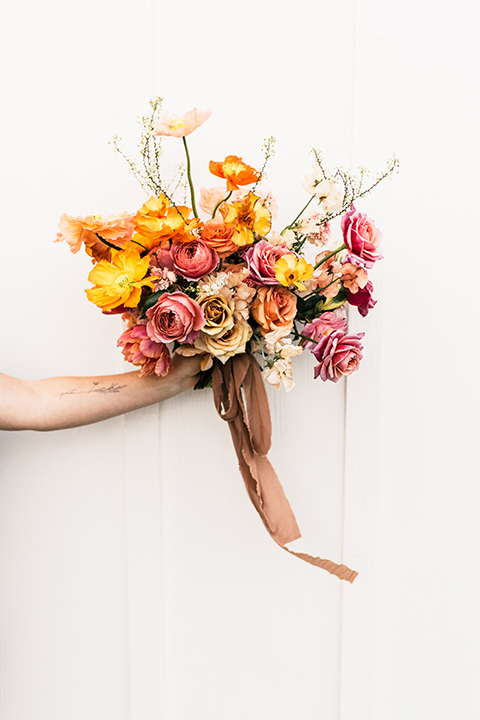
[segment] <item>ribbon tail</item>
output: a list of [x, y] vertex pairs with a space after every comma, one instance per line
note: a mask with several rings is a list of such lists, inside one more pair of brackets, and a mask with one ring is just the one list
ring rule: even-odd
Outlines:
[[241, 354], [233, 357], [224, 365], [216, 361], [213, 368], [212, 383], [217, 411], [222, 418], [228, 422], [241, 473], [250, 499], [260, 516], [267, 530], [276, 543], [287, 552], [308, 563], [325, 570], [341, 579], [353, 582], [358, 573], [344, 565], [289, 549], [285, 545], [301, 536], [295, 517], [276, 472], [266, 456], [271, 445], [271, 422], [268, 401], [260, 369], [256, 361], [251, 354]]

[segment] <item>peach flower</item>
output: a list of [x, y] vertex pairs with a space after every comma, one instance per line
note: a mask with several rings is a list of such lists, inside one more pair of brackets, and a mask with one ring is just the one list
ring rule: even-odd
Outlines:
[[204, 223], [201, 232], [201, 237], [211, 248], [215, 250], [220, 258], [225, 258], [237, 251], [238, 247], [233, 241], [234, 227], [227, 227], [222, 219], [210, 219]]
[[97, 235], [99, 235], [117, 246], [121, 246], [132, 237], [134, 229], [133, 215], [126, 213], [115, 214], [104, 217], [91, 215], [77, 218], [64, 214], [60, 217], [59, 228], [55, 242], [66, 241], [69, 245], [72, 252], [77, 253], [83, 244], [93, 246], [100, 242]]
[[157, 136], [162, 136], [183, 137], [190, 134], [207, 120], [211, 116], [212, 110], [200, 111], [195, 107], [181, 116], [175, 114], [165, 113], [154, 128], [153, 134]]
[[124, 331], [117, 342], [117, 346], [122, 348], [122, 352], [126, 360], [136, 366], [141, 366], [139, 376], [149, 375], [154, 373], [159, 376], [165, 376], [168, 372], [171, 366], [171, 359], [170, 354], [166, 345], [162, 343], [158, 343], [150, 339], [147, 333], [145, 325], [135, 325]]
[[283, 286], [261, 287], [251, 309], [251, 314], [260, 326], [263, 335], [279, 327], [292, 328], [296, 312], [297, 300], [295, 295]]

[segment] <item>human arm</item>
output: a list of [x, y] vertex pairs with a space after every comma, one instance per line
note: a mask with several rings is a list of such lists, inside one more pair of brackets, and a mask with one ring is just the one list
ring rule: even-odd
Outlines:
[[65, 377], [49, 378], [36, 381], [23, 380], [6, 375], [0, 374], [0, 430], [35, 430], [42, 431], [69, 428], [96, 422], [162, 401], [194, 386], [200, 367], [199, 356], [187, 358], [174, 355], [172, 368], [164, 378], [153, 375], [140, 377], [138, 372], [96, 377]]

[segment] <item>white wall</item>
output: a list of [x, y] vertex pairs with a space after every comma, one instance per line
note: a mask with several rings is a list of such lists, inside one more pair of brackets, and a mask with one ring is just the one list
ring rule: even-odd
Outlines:
[[[351, 587], [290, 557], [271, 542], [247, 499], [225, 425], [215, 414], [210, 393], [187, 393], [162, 405], [91, 427], [48, 434], [0, 433], [0, 720], [149, 720], [292, 719], [358, 720], [475, 718], [480, 710], [474, 682], [478, 675], [476, 551], [475, 419], [478, 391], [474, 368], [477, 347], [472, 320], [475, 274], [469, 271], [478, 234], [474, 222], [478, 114], [474, 89], [478, 14], [463, 0], [452, 9], [445, 3], [367, 0], [300, 2], [285, 7], [269, 2], [159, 4], [145, 0], [67, 4], [49, 1], [9, 9], [1, 43], [5, 108], [2, 142], [2, 371], [25, 378], [117, 372], [123, 365], [114, 343], [121, 329], [117, 319], [104, 317], [84, 298], [89, 261], [52, 242], [60, 214], [135, 210], [144, 196], [106, 142], [117, 131], [131, 147], [136, 141], [135, 119], [155, 93], [174, 111], [211, 106], [215, 114], [190, 141], [197, 185], [208, 183], [207, 162], [235, 151], [254, 165], [264, 136], [277, 135], [279, 149], [269, 169], [268, 183], [281, 205], [280, 225], [305, 199], [300, 183], [309, 166], [309, 145], [321, 146], [330, 162], [379, 164], [395, 150], [402, 159], [401, 174], [362, 204], [385, 232], [385, 258], [372, 273], [379, 304], [365, 322], [351, 321], [366, 333], [364, 367], [344, 385], [313, 384], [309, 358], [297, 361], [295, 389], [289, 395], [269, 393], [274, 426], [272, 457], [303, 530], [305, 549], [350, 564], [362, 573]], [[174, 162], [173, 140], [166, 161]]]

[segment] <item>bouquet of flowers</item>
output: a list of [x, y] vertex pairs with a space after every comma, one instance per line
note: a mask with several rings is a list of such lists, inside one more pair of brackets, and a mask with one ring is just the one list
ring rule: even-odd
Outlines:
[[[125, 155], [116, 136], [112, 141], [150, 197], [137, 212], [107, 216], [61, 217], [57, 241], [65, 240], [74, 254], [83, 247], [95, 264], [88, 277], [93, 286], [86, 290], [88, 299], [108, 314], [121, 313], [128, 326], [117, 341], [126, 360], [140, 368], [140, 375], [169, 373], [172, 353], [202, 355], [202, 375], [196, 387], [213, 386], [218, 411], [229, 421], [241, 469], [251, 497], [272, 536], [282, 547], [300, 533], [293, 521], [285, 532], [277, 530], [277, 512], [261, 490], [270, 438], [256, 442], [253, 426], [258, 424], [257, 439], [269, 425], [268, 406], [259, 375], [276, 388], [293, 386], [292, 358], [307, 349], [316, 357], [315, 377], [334, 382], [358, 369], [362, 354], [362, 334], [348, 334], [347, 306], [355, 306], [363, 317], [374, 307], [373, 286], [367, 272], [381, 256], [380, 243], [382, 235], [371, 220], [353, 205], [398, 167], [394, 157], [383, 172], [371, 179], [363, 168], [356, 175], [342, 168], [326, 171], [320, 152], [314, 150], [313, 172], [302, 183], [310, 198], [289, 225], [279, 231], [272, 228], [278, 207], [271, 193], [260, 189], [268, 160], [273, 155], [275, 138], [264, 141], [262, 166], [259, 171], [234, 154], [208, 164], [210, 172], [225, 184], [200, 190], [197, 203], [187, 137], [210, 117], [211, 111], [192, 110], [181, 116], [161, 112], [161, 98], [151, 101], [151, 113], [141, 120], [143, 128], [140, 144], [141, 166]], [[169, 185], [160, 175], [161, 141], [163, 137], [181, 138], [186, 159]], [[342, 242], [335, 241], [331, 221], [341, 216]], [[326, 567], [332, 572], [351, 581], [357, 573], [340, 571]], [[281, 491], [273, 505], [289, 506]], [[232, 395], [241, 409], [232, 420]], [[309, 246], [315, 257], [308, 263], [304, 255]], [[321, 559], [304, 556], [310, 562]], [[183, 189], [185, 198], [177, 199]]]

